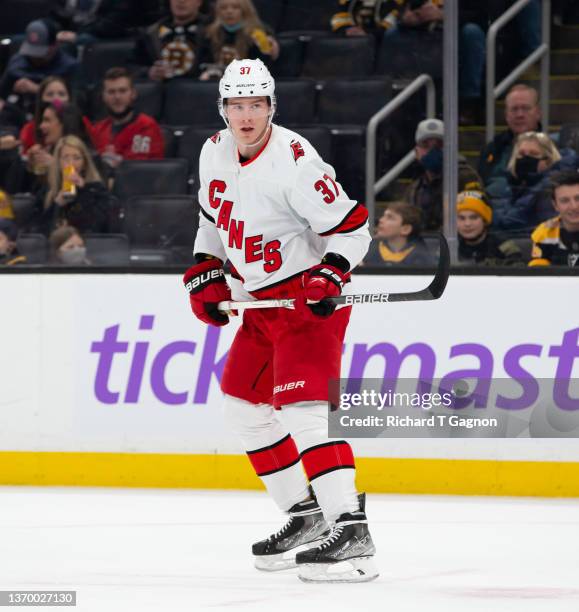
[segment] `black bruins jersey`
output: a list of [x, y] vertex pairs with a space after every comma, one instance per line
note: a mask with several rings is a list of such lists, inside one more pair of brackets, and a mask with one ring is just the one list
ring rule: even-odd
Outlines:
[[571, 232], [562, 227], [560, 217], [556, 217], [546, 221], [538, 226], [534, 231], [531, 236], [533, 243], [532, 258], [528, 266], [538, 266], [553, 265], [573, 267], [579, 267], [579, 232]]

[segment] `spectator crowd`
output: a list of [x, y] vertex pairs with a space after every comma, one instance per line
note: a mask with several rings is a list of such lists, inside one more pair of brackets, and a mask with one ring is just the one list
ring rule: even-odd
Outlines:
[[[91, 263], [87, 237], [113, 234], [134, 237], [128, 229], [132, 197], [158, 195], [161, 207], [178, 194], [184, 198], [184, 206], [194, 206], [196, 164], [200, 146], [220, 125], [203, 119], [216, 111], [214, 98], [185, 97], [183, 86], [203, 82], [210, 92], [232, 59], [259, 58], [282, 80], [316, 78], [322, 90], [326, 76], [311, 68], [319, 58], [307, 56], [325, 40], [347, 55], [334, 57], [328, 78], [339, 79], [342, 67], [346, 78], [402, 79], [425, 70], [440, 82], [444, 0], [325, 0], [314, 7], [300, 0], [173, 0], [139, 3], [133, 0], [47, 1], [48, 14], [32, 18], [23, 31], [8, 33], [12, 42], [0, 76], [0, 265], [30, 263], [19, 249], [19, 235], [44, 236], [48, 262], [82, 266]], [[579, 157], [573, 149], [558, 146], [556, 140], [542, 130], [538, 92], [528, 84], [515, 84], [505, 97], [505, 129], [482, 149], [477, 169], [459, 156], [459, 193], [456, 210], [459, 264], [470, 265], [545, 265], [575, 266], [579, 257]], [[417, 117], [413, 127], [415, 154], [414, 174], [398, 199], [386, 203], [377, 222], [374, 239], [365, 261], [366, 266], [431, 266], [436, 264], [435, 234], [442, 226], [444, 124], [438, 119]], [[483, 3], [466, 0], [460, 2], [459, 123], [467, 125], [484, 122], [483, 85], [486, 31], [490, 22], [512, 4], [512, 0], [493, 0]], [[507, 63], [520, 61], [540, 44], [540, 1], [532, 0], [511, 26], [520, 43], [507, 54]], [[179, 243], [174, 240], [183, 230], [159, 230], [156, 249], [174, 249], [158, 261], [181, 263], [194, 239], [193, 226], [188, 240]], [[351, 136], [332, 125], [332, 151], [364, 151], [350, 148]], [[352, 197], [362, 199], [363, 176], [352, 174], [345, 184]], [[564, 22], [571, 3], [555, 2], [554, 21]], [[173, 177], [184, 173], [183, 189], [172, 191]], [[389, 101], [386, 94], [366, 113], [370, 115]], [[532, 253], [526, 256], [520, 242], [532, 238]], [[126, 180], [135, 171], [137, 188], [127, 189]], [[395, 128], [380, 137], [396, 141]], [[280, 99], [280, 110], [291, 106], [294, 101]], [[368, 120], [361, 109], [357, 123], [363, 126]], [[303, 23], [299, 30], [281, 22]], [[143, 261], [157, 261], [146, 251]], [[349, 172], [349, 160], [344, 160], [343, 170]], [[364, 139], [362, 128], [354, 138]], [[155, 228], [159, 215], [149, 222]]]

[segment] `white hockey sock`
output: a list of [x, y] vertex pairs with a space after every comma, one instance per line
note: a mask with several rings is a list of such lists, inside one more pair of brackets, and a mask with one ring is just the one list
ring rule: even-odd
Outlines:
[[296, 444], [284, 426], [278, 419], [272, 406], [268, 404], [254, 404], [225, 394], [224, 399], [224, 408], [225, 416], [240, 439], [257, 474], [261, 479], [269, 493], [281, 510], [286, 511], [296, 504], [309, 497], [308, 483], [303, 470]]
[[359, 505], [355, 484], [354, 459], [350, 445], [343, 440], [329, 440], [328, 435], [328, 425], [327, 404], [316, 402], [301, 402], [283, 406], [281, 412], [281, 420], [290, 432], [296, 443], [307, 475], [310, 480], [320, 506], [327, 520], [332, 521], [344, 513], [358, 511]]

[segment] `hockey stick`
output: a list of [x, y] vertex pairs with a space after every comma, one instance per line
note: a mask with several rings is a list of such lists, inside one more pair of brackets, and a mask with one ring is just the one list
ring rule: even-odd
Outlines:
[[[346, 305], [376, 303], [383, 303], [436, 300], [442, 296], [448, 281], [450, 265], [450, 256], [448, 244], [443, 235], [439, 233], [440, 253], [436, 274], [428, 287], [421, 290], [412, 292], [341, 295], [336, 297], [325, 298], [325, 301], [338, 305]], [[218, 309], [224, 313], [228, 313], [233, 310], [280, 307], [294, 309], [295, 298], [289, 299], [270, 299], [245, 302], [231, 301], [223, 301], [218, 303]]]

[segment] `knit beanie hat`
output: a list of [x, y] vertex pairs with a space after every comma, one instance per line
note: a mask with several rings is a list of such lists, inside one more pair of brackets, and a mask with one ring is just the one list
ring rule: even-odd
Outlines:
[[463, 211], [465, 210], [472, 211], [480, 215], [487, 225], [490, 225], [492, 220], [492, 209], [486, 200], [484, 193], [477, 191], [464, 191], [459, 193], [457, 199], [457, 212]]

